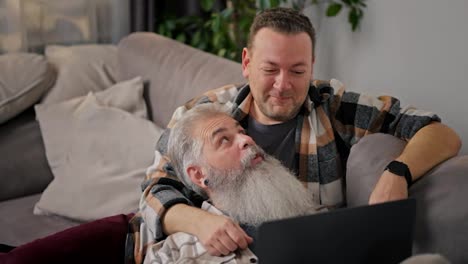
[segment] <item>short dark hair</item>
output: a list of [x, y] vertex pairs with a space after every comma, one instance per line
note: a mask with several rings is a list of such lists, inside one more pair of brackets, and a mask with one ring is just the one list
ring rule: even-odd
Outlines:
[[311, 40], [312, 44], [312, 54], [314, 57], [315, 43], [315, 30], [313, 26], [308, 17], [293, 9], [289, 8], [278, 7], [278, 8], [267, 9], [257, 14], [250, 28], [249, 36], [247, 46], [250, 50], [252, 48], [253, 40], [258, 31], [263, 28], [270, 28], [276, 31], [281, 33], [296, 34], [304, 32], [308, 34]]

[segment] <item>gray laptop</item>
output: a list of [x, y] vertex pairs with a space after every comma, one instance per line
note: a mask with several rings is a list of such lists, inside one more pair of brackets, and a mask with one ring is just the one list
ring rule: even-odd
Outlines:
[[259, 262], [268, 264], [285, 263], [385, 263], [393, 264], [398, 263], [412, 255], [413, 229], [416, 210], [416, 203], [414, 199], [407, 199], [398, 201], [368, 206], [340, 209], [328, 212], [264, 223], [259, 228], [255, 252], [259, 258]]

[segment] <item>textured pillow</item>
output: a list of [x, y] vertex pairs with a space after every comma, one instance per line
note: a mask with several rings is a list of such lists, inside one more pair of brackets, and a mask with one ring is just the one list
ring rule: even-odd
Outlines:
[[55, 79], [55, 73], [43, 56], [35, 54], [23, 53], [13, 53], [0, 56], [0, 124], [10, 119], [29, 107], [39, 100], [42, 95], [51, 87]]
[[[468, 185], [468, 156], [457, 156], [442, 163], [430, 171], [422, 178], [414, 183], [409, 190], [409, 195], [417, 200], [416, 226], [414, 237], [413, 253], [437, 253], [441, 254], [453, 263], [468, 263], [468, 252], [465, 247], [468, 243], [468, 209], [466, 205]], [[347, 198], [348, 206], [355, 206], [367, 204], [372, 191], [385, 166], [402, 152], [405, 146], [405, 142], [391, 136], [382, 134], [377, 134], [364, 137], [361, 141], [352, 148], [347, 165]]]
[[115, 83], [115, 76], [117, 60], [117, 48], [113, 45], [95, 45], [86, 45], [66, 46], [50, 45], [46, 47], [45, 53], [47, 60], [51, 63], [58, 73], [57, 81], [50, 91], [46, 95], [41, 102], [45, 104], [61, 102], [79, 96], [85, 96], [89, 91], [96, 92], [106, 89]]
[[56, 104], [36, 106], [36, 112], [43, 137], [48, 161], [54, 176], [53, 180], [43, 193], [40, 200], [35, 207], [34, 214], [52, 214], [64, 216], [76, 220], [88, 221], [116, 214], [133, 212], [137, 210], [141, 192], [139, 187], [145, 175], [145, 168], [152, 162], [154, 143], [159, 136], [162, 130], [144, 118], [146, 114], [146, 108], [142, 97], [143, 89], [142, 79], [138, 77], [131, 80], [119, 83], [104, 91]]

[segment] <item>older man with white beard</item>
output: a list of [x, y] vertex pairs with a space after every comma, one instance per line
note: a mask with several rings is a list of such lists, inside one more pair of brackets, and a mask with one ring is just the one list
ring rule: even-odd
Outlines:
[[[268, 155], [248, 136], [238, 122], [229, 115], [226, 107], [218, 104], [204, 104], [196, 107], [187, 112], [181, 120], [172, 128], [168, 144], [168, 154], [177, 175], [181, 176], [180, 180], [198, 194], [209, 200], [203, 204], [202, 208], [222, 217], [230, 217], [237, 222], [226, 230], [241, 231], [247, 241], [252, 242], [256, 229], [262, 222], [313, 213], [318, 210], [318, 206], [313, 203], [311, 197], [303, 186], [279, 161]], [[175, 261], [185, 258], [196, 259], [201, 262], [206, 261], [237, 263], [250, 262], [252, 258], [256, 258], [249, 249], [244, 250], [221, 257], [211, 256], [197, 238], [185, 233], [176, 233], [149, 249], [144, 262], [156, 260], [160, 263]], [[230, 234], [219, 234], [220, 242], [228, 248], [233, 245], [228, 245], [228, 239], [222, 240]], [[174, 248], [180, 249], [175, 254]]]

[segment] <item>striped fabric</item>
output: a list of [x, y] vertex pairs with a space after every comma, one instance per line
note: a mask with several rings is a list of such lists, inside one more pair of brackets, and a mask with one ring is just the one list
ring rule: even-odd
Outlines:
[[[298, 115], [295, 139], [295, 149], [298, 166], [298, 179], [303, 182], [315, 202], [330, 208], [343, 206], [345, 202], [344, 191], [344, 173], [343, 168], [352, 145], [356, 143], [364, 136], [374, 133], [388, 133], [405, 140], [409, 139], [421, 128], [433, 121], [440, 121], [439, 116], [410, 107], [402, 109], [398, 99], [388, 96], [372, 97], [361, 94], [345, 91], [343, 84], [335, 79], [328, 81], [315, 80], [311, 84], [308, 96]], [[195, 105], [203, 103], [218, 102], [232, 105], [234, 109], [232, 115], [238, 122], [246, 117], [253, 101], [248, 84], [241, 86], [229, 85], [209, 91], [176, 109], [168, 127], [159, 140], [156, 148], [154, 163], [147, 170], [147, 178], [142, 185], [143, 193], [140, 202], [140, 210], [131, 221], [127, 242], [128, 261], [140, 263], [143, 259], [147, 247], [164, 238], [160, 218], [170, 206], [179, 203], [200, 206], [203, 200], [179, 181], [165, 156], [169, 131], [185, 112]], [[130, 254], [133, 249], [134, 258]]]

